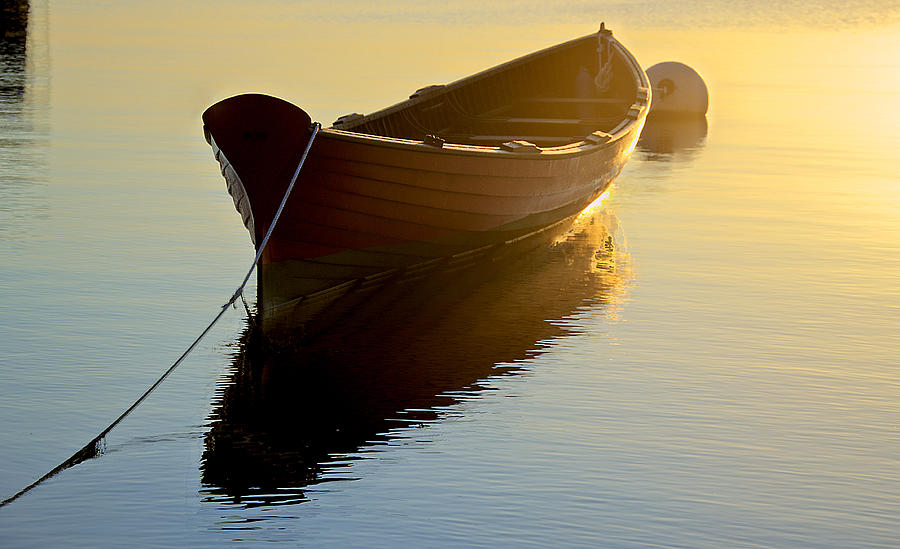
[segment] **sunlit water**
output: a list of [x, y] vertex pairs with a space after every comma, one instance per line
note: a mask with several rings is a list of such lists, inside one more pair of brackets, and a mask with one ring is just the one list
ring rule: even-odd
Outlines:
[[602, 19], [646, 67], [663, 60], [681, 60], [703, 73], [712, 94], [707, 126], [651, 127], [610, 195], [567, 241], [498, 268], [493, 279], [456, 280], [428, 288], [431, 307], [407, 304], [308, 350], [247, 347], [242, 310], [231, 311], [183, 366], [108, 438], [104, 455], [63, 472], [0, 511], [2, 547], [220, 546], [231, 541], [292, 546], [874, 547], [900, 546], [900, 167], [900, 6], [895, 2], [632, 3], [609, 6], [521, 1], [494, 6], [473, 2], [364, 3], [120, 2], [36, 2], [31, 7], [27, 43], [4, 44], [0, 79], [0, 497], [9, 497], [72, 454], [126, 408], [188, 345], [237, 287], [253, 251], [200, 130], [200, 112], [234, 92], [262, 91], [293, 100], [322, 122], [391, 104], [426, 84], [446, 82], [531, 50], [593, 31]]

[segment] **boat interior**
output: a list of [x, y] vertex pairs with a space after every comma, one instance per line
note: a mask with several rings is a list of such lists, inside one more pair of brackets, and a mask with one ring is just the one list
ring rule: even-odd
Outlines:
[[[488, 146], [501, 146], [512, 141], [527, 141], [541, 147], [553, 147], [581, 141], [594, 131], [609, 132], [622, 121], [636, 99], [638, 85], [628, 64], [615, 46], [598, 47], [598, 35], [595, 34], [518, 59], [448, 85], [428, 86], [417, 91], [406, 101], [369, 115], [346, 115], [335, 122], [334, 128], [373, 135], [423, 141], [438, 146], [448, 143]], [[605, 83], [603, 88], [598, 87], [596, 80]]]

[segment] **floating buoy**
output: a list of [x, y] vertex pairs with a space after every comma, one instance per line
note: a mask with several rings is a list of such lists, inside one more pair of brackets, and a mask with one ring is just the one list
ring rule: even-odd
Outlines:
[[698, 73], [690, 67], [680, 62], [663, 62], [652, 66], [646, 70], [653, 89], [653, 94], [651, 106], [651, 114], [674, 114], [694, 116], [705, 116], [708, 108], [708, 91], [705, 83]]

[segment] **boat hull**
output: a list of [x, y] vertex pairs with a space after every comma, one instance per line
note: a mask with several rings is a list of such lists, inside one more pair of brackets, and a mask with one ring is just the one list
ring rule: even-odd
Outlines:
[[[410, 279], [431, 270], [457, 267], [485, 256], [506, 253], [498, 248], [517, 249], [553, 236], [551, 228], [565, 230], [565, 222], [597, 199], [622, 170], [640, 133], [637, 126], [601, 147], [578, 154], [537, 154], [530, 158], [486, 157], [467, 151], [431, 151], [415, 145], [392, 147], [351, 141], [325, 130], [315, 144], [258, 266], [258, 306], [263, 319], [298, 314], [298, 306], [307, 301], [310, 314], [329, 304], [331, 300], [379, 281]], [[219, 160], [228, 163], [222, 153]]]
[[[417, 92], [411, 99], [367, 117], [353, 132], [341, 124], [319, 131], [258, 266], [258, 308], [263, 322], [274, 323], [280, 315], [317, 314], [338, 298], [392, 282], [414, 279], [436, 269], [457, 268], [487, 256], [494, 257], [547, 239], [603, 193], [621, 171], [635, 147], [649, 109], [650, 92], [646, 75], [630, 54], [616, 42], [610, 42], [617, 53], [617, 81], [631, 104], [604, 127], [586, 127], [583, 120], [570, 127], [581, 133], [561, 146], [541, 147], [515, 138], [491, 147], [465, 142], [446, 142], [428, 135], [421, 139], [396, 137], [396, 128], [379, 135], [371, 133], [371, 126], [404, 112], [411, 116], [452, 103], [477, 86], [488, 94], [505, 78], [522, 78], [520, 72], [535, 64], [547, 70], [558, 51], [593, 50], [597, 38], [587, 37], [519, 59], [429, 93]], [[206, 132], [236, 205], [255, 243], [259, 246], [312, 133], [306, 113], [290, 103], [263, 95], [248, 95], [225, 99], [204, 113]], [[535, 129], [548, 119], [507, 116], [503, 120], [510, 132], [526, 119]], [[541, 103], [554, 102], [567, 106], [572, 98], [539, 97]], [[496, 122], [496, 117], [484, 113], [477, 123]], [[552, 119], [551, 125], [569, 127], [568, 119]], [[590, 98], [588, 105], [607, 103], [606, 99]], [[473, 123], [461, 115], [460, 128]]]

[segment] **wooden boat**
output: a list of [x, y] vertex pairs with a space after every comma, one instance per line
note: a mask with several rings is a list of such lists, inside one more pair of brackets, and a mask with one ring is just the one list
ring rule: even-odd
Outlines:
[[[599, 32], [533, 53], [449, 84], [423, 87], [406, 100], [371, 114], [343, 116], [316, 136], [295, 187], [258, 265], [258, 307], [264, 322], [299, 309], [320, 310], [339, 297], [355, 290], [376, 288], [392, 279], [418, 276], [432, 269], [447, 269], [540, 236], [574, 216], [598, 198], [620, 172], [636, 144], [650, 107], [651, 92], [648, 77], [635, 58], [602, 25]], [[246, 94], [216, 102], [203, 115], [205, 137], [212, 147], [231, 194], [256, 246], [260, 245], [313, 131], [310, 117], [299, 107], [268, 95]]]

